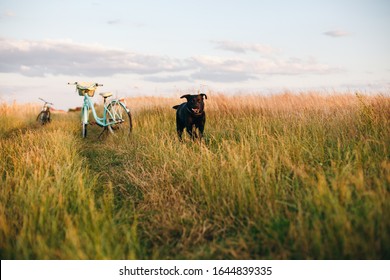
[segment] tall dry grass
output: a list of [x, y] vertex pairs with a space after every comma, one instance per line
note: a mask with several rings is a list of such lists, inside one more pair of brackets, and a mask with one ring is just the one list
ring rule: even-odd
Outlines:
[[[108, 171], [118, 187], [118, 202], [125, 198], [135, 200], [139, 211], [139, 234], [143, 236], [148, 255], [159, 258], [379, 258], [388, 257], [389, 239], [389, 224], [386, 219], [389, 215], [388, 193], [389, 189], [389, 125], [389, 101], [387, 97], [375, 97], [348, 95], [326, 96], [311, 94], [296, 95], [285, 94], [271, 97], [231, 97], [210, 95], [206, 102], [207, 120], [205, 142], [201, 145], [187, 140], [183, 145], [176, 140], [174, 113], [170, 107], [181, 100], [149, 99], [147, 107], [137, 100], [128, 100], [128, 104], [137, 111], [135, 130], [131, 141], [112, 146], [116, 164], [114, 169]], [[102, 145], [110, 145], [109, 140]]]
[[26, 127], [34, 124], [34, 118], [36, 118], [40, 110], [39, 106], [32, 104], [28, 104], [21, 106], [14, 102], [14, 103], [10, 104], [2, 103], [0, 105], [0, 137], [8, 135], [11, 131], [15, 131], [19, 129], [22, 129]]
[[[99, 183], [99, 178], [90, 174], [88, 163], [80, 154], [82, 143], [78, 136], [78, 122], [74, 115], [52, 114], [52, 123], [44, 126], [35, 123], [36, 114], [29, 110], [27, 115], [21, 113], [27, 107], [15, 104], [7, 108], [3, 105], [7, 114], [3, 118], [8, 118], [10, 124], [2, 130], [0, 145], [0, 259], [109, 259], [113, 256], [120, 258], [136, 258], [137, 246], [134, 218], [124, 221], [122, 225], [117, 225], [121, 215], [114, 215], [112, 185], [108, 182], [101, 183], [105, 190], [96, 194], [96, 187]], [[126, 212], [126, 218], [131, 215]]]
[[[49, 258], [95, 258], [186, 259], [388, 259], [390, 250], [390, 164], [389, 160], [390, 134], [390, 98], [378, 95], [369, 96], [345, 94], [320, 95], [316, 93], [229, 97], [210, 93], [206, 102], [207, 121], [203, 143], [193, 142], [188, 137], [180, 144], [175, 133], [175, 111], [170, 107], [183, 101], [178, 98], [129, 98], [126, 103], [133, 109], [134, 127], [132, 136], [128, 139], [108, 137], [97, 141], [97, 135], [88, 135], [87, 141], [81, 141], [73, 117], [64, 118], [60, 138], [67, 136], [75, 153], [71, 161], [81, 166], [72, 169], [80, 180], [74, 183], [77, 190], [88, 193], [89, 203], [70, 200], [68, 206], [77, 205], [78, 212], [67, 214], [78, 221], [84, 212], [96, 222], [94, 227], [86, 223], [77, 223], [70, 229], [81, 242], [90, 240], [90, 248], [73, 246], [67, 255], [54, 255], [53, 251], [62, 251], [61, 246], [47, 245], [47, 250], [42, 251], [28, 244], [29, 252], [40, 251], [34, 255], [4, 255], [13, 258], [31, 258], [45, 256]], [[12, 244], [10, 234], [2, 230], [2, 244], [6, 244], [9, 252], [16, 248], [15, 243], [38, 238], [33, 234], [18, 235]], [[39, 239], [52, 244], [42, 237], [65, 236], [69, 229], [66, 225], [61, 235], [54, 232], [44, 232]], [[26, 215], [10, 209], [0, 223], [8, 225], [10, 217]], [[17, 189], [11, 188], [1, 194], [2, 200]], [[3, 180], [12, 177], [18, 181], [11, 171], [5, 177], [3, 172]], [[43, 226], [33, 219], [32, 225], [39, 229]], [[13, 201], [7, 205], [18, 207], [20, 201]], [[119, 235], [126, 232], [130, 235], [124, 239]], [[55, 135], [60, 131], [47, 129]], [[105, 254], [94, 254], [94, 249]], [[35, 180], [35, 186], [44, 179]], [[122, 249], [114, 244], [128, 247]], [[49, 155], [55, 151], [47, 150]]]

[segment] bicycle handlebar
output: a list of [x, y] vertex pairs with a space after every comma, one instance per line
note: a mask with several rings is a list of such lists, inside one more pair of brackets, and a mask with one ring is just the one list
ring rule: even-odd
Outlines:
[[[68, 82], [68, 85], [76, 85], [76, 87], [79, 83], [78, 82], [74, 82], [72, 83]], [[94, 83], [94, 86], [98, 87], [99, 86], [103, 86], [103, 84]]]
[[54, 105], [54, 104], [45, 100], [41, 98], [39, 98], [39, 99], [47, 104]]

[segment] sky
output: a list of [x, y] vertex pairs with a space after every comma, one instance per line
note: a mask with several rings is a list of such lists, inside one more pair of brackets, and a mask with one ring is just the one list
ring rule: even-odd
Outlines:
[[98, 90], [104, 92], [111, 91], [117, 96], [165, 96], [174, 97], [189, 93], [195, 94], [199, 90], [229, 94], [267, 94], [288, 91], [297, 92], [315, 90], [327, 92], [344, 91], [354, 91], [390, 93], [390, 0], [243, 0], [171, 0], [157, 1], [109, 0], [0, 0], [0, 102], [39, 103], [38, 97], [51, 101], [58, 110], [82, 105], [82, 99], [67, 82], [84, 81], [103, 83], [103, 87]]

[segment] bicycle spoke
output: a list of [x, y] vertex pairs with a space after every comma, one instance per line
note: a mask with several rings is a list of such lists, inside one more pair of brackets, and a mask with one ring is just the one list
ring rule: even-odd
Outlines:
[[126, 107], [121, 103], [117, 101], [113, 101], [108, 105], [106, 114], [107, 122], [112, 122], [114, 123], [108, 126], [110, 132], [114, 133], [119, 136], [120, 135], [129, 135], [132, 129], [132, 121], [130, 111], [128, 111]]

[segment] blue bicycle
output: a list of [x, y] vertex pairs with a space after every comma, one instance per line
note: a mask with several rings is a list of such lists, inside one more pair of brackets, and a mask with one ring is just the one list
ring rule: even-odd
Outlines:
[[67, 85], [76, 85], [76, 89], [80, 96], [84, 96], [84, 101], [81, 112], [82, 130], [82, 136], [84, 139], [87, 135], [87, 128], [89, 123], [89, 116], [91, 111], [96, 124], [105, 129], [103, 131], [100, 135], [106, 130], [117, 135], [129, 136], [132, 130], [132, 119], [130, 111], [122, 99], [114, 99], [107, 103], [107, 98], [112, 96], [112, 92], [99, 93], [104, 98], [103, 111], [103, 117], [98, 116], [93, 104], [92, 99], [95, 93], [96, 88], [104, 85], [96, 83], [74, 82]]

